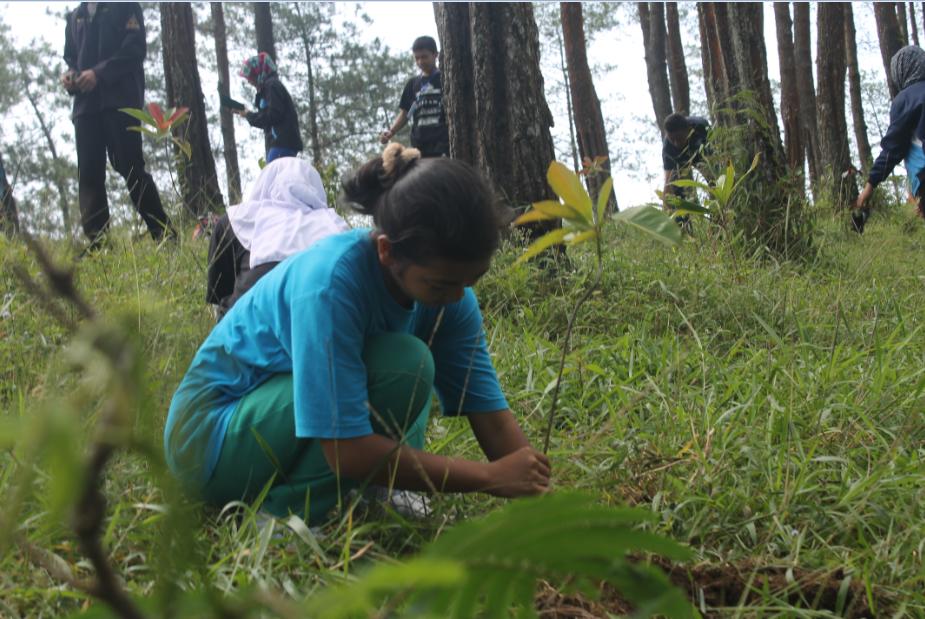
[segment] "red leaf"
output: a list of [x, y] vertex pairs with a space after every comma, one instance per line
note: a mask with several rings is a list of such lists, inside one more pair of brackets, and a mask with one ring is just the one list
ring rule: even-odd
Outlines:
[[159, 129], [165, 129], [163, 112], [158, 104], [152, 102], [148, 104], [148, 109], [157, 124]]
[[175, 121], [181, 116], [189, 111], [189, 107], [177, 107], [173, 113], [167, 121], [167, 126], [172, 126]]

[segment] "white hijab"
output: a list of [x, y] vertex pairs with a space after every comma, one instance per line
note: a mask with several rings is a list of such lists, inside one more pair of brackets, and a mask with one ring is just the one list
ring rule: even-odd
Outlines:
[[294, 157], [283, 157], [273, 161], [265, 167], [250, 188], [244, 201], [229, 208], [227, 212], [234, 233], [244, 247], [250, 251], [250, 268], [272, 261], [280, 261], [308, 247], [323, 238], [349, 229], [348, 225], [333, 209], [328, 207], [325, 191], [319, 174], [307, 161]]

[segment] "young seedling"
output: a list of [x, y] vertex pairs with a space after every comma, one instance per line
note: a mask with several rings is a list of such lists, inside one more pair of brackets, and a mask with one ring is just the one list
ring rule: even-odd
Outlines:
[[[602, 186], [595, 205], [583, 184], [580, 176], [561, 163], [553, 161], [547, 170], [547, 182], [560, 199], [535, 202], [529, 211], [517, 218], [514, 223], [520, 225], [534, 222], [562, 219], [562, 227], [549, 232], [532, 243], [514, 264], [521, 264], [548, 248], [558, 244], [573, 246], [594, 241], [596, 264], [595, 273], [591, 282], [575, 303], [569, 317], [546, 427], [543, 445], [544, 453], [548, 451], [566, 359], [569, 353], [570, 339], [579, 310], [599, 286], [603, 275], [603, 237], [607, 206], [613, 186], [613, 177], [608, 177]], [[653, 236], [660, 241], [669, 245], [675, 245], [680, 242], [681, 234], [673, 219], [649, 204], [627, 209], [616, 214], [612, 219], [628, 224]]]

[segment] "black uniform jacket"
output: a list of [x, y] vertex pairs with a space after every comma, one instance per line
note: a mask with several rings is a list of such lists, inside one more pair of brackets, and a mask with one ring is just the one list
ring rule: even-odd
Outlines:
[[96, 74], [97, 86], [90, 92], [74, 95], [73, 117], [124, 107], [142, 108], [144, 104], [144, 75], [143, 64], [146, 54], [146, 43], [142, 9], [138, 3], [98, 3], [95, 15], [91, 18], [85, 2], [69, 14], [66, 25], [64, 59], [70, 70], [78, 73], [91, 68]]
[[250, 125], [264, 130], [267, 153], [272, 147], [281, 147], [301, 152], [304, 147], [300, 134], [298, 115], [293, 101], [288, 91], [280, 81], [276, 74], [271, 74], [265, 81], [257, 92], [254, 103], [257, 111], [247, 113], [246, 118]]

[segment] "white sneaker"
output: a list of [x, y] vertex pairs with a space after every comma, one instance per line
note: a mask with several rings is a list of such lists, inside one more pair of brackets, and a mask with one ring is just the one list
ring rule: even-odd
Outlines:
[[388, 503], [399, 515], [412, 520], [422, 520], [432, 515], [432, 510], [429, 497], [425, 494], [406, 490], [390, 490], [382, 486], [370, 486], [364, 494], [369, 501], [375, 503]]

